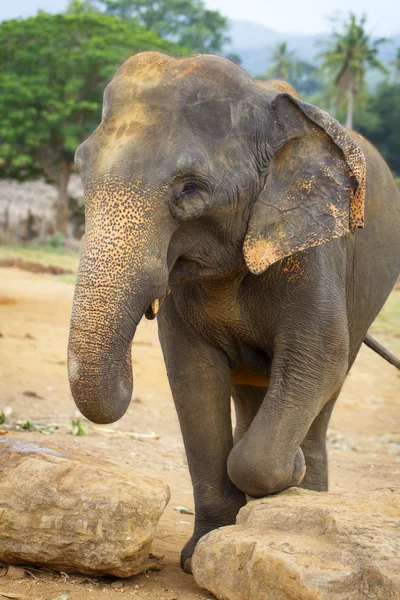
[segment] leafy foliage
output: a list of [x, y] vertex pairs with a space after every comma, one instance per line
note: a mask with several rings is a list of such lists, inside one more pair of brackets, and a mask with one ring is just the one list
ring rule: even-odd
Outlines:
[[355, 121], [356, 128], [376, 145], [388, 162], [392, 170], [397, 173], [400, 173], [400, 83], [391, 83], [387, 81], [379, 86], [375, 94], [369, 94], [362, 110], [357, 111]]
[[301, 94], [306, 95], [315, 94], [322, 90], [323, 84], [320, 77], [318, 68], [309, 62], [298, 60], [295, 68], [289, 71], [288, 82]]
[[2, 66], [0, 76], [0, 112], [2, 116], [0, 127], [0, 176], [24, 179], [43, 174], [56, 183], [59, 190], [59, 210], [64, 213], [58, 224], [61, 232], [66, 233], [65, 215], [68, 205], [66, 188], [76, 148], [96, 127], [100, 119], [102, 94], [105, 86], [118, 66], [136, 51], [152, 49], [172, 53], [182, 52], [181, 48], [172, 43], [162, 39], [154, 32], [147, 31], [136, 22], [123, 20], [115, 16], [90, 12], [51, 15], [41, 11], [37, 16], [29, 19], [7, 21], [0, 24], [0, 62]]
[[397, 48], [396, 52], [396, 56], [394, 60], [391, 63], [392, 68], [393, 66], [394, 72], [394, 77], [395, 81], [398, 81], [400, 77], [400, 48]]
[[78, 418], [73, 418], [71, 422], [70, 428], [72, 432], [72, 435], [77, 436], [87, 436], [88, 434], [88, 423], [86, 420]]
[[210, 52], [221, 52], [224, 44], [228, 41], [226, 34], [228, 27], [227, 19], [217, 11], [208, 10], [202, 0], [86, 0], [82, 3], [78, 0], [72, 0], [69, 7], [69, 11], [95, 10], [103, 10], [110, 15], [114, 15], [127, 19], [133, 19], [149, 31], [154, 31], [161, 37], [175, 41], [180, 45], [189, 48], [193, 51], [205, 53]]

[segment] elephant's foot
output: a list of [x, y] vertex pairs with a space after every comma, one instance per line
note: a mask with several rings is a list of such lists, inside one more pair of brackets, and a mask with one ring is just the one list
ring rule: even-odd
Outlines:
[[[180, 565], [185, 572], [191, 574], [191, 559], [198, 541], [205, 535], [218, 528], [235, 524], [237, 515], [239, 511], [246, 503], [246, 497], [236, 489], [234, 496], [228, 499], [226, 496], [222, 499], [222, 504], [217, 505], [213, 505], [211, 509], [209, 505], [206, 511], [203, 504], [201, 509], [196, 509], [196, 517], [195, 528], [192, 537], [186, 544], [181, 552]], [[203, 517], [205, 512], [208, 517]]]
[[[196, 546], [198, 542], [203, 536], [219, 527], [217, 526], [210, 526], [207, 530], [201, 531], [194, 531], [192, 538], [188, 541], [181, 552], [180, 565], [185, 573], [192, 574], [192, 570], [191, 566], [192, 558]], [[233, 521], [229, 523], [224, 523], [219, 526], [233, 525], [235, 522], [234, 518]]]
[[180, 564], [181, 568], [187, 573], [190, 574], [192, 573], [191, 564], [193, 554], [196, 546], [198, 542], [203, 536], [217, 528], [235, 524], [235, 518], [231, 518], [228, 522], [224, 521], [217, 525], [209, 525], [195, 530], [192, 537], [186, 544], [183, 549], [181, 553]]
[[194, 534], [184, 547], [181, 553], [180, 562], [181, 567], [185, 573], [192, 574], [191, 561], [192, 563], [192, 557], [195, 548], [201, 536]]

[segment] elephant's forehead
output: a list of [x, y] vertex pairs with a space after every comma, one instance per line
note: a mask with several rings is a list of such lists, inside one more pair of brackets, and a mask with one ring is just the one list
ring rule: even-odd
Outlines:
[[230, 130], [232, 126], [232, 118], [235, 122], [239, 117], [239, 103], [229, 95], [211, 93], [201, 85], [184, 90], [168, 90], [160, 86], [148, 87], [141, 89], [121, 85], [105, 103], [102, 122], [99, 128], [103, 135], [103, 142], [106, 138], [110, 144], [120, 140], [134, 137], [137, 143], [145, 140], [147, 145], [158, 144], [165, 138], [171, 139], [176, 137], [181, 132], [194, 129], [200, 132], [211, 129], [217, 138], [219, 130]]
[[162, 106], [167, 110], [171, 107], [179, 108], [179, 105], [208, 99], [226, 97], [239, 99], [243, 95], [241, 91], [243, 86], [254, 85], [249, 76], [235, 64], [228, 60], [221, 57], [210, 55], [200, 55], [182, 59], [176, 59], [162, 54], [151, 52], [146, 52], [134, 56], [124, 63], [117, 72], [108, 86], [105, 96], [105, 105], [109, 107], [117, 104], [120, 109], [124, 105], [130, 105], [135, 102], [152, 106], [157, 105]]
[[162, 82], [167, 85], [183, 78], [200, 76], [204, 78], [208, 76], [213, 80], [214, 85], [218, 85], [218, 80], [215, 80], [215, 76], [219, 75], [225, 79], [235, 80], [239, 81], [242, 79], [246, 81], [250, 80], [249, 76], [239, 67], [230, 61], [221, 57], [213, 55], [198, 55], [186, 58], [176, 58], [163, 54], [155, 52], [145, 52], [134, 55], [130, 58], [119, 68], [112, 80], [117, 80], [122, 77], [129, 78], [138, 82], [142, 82], [148, 84], [156, 84]]
[[134, 56], [127, 60], [120, 68], [117, 72], [115, 78], [121, 77], [128, 77], [139, 82], [151, 83], [155, 84], [163, 80], [169, 80], [182, 77], [192, 72], [201, 65], [200, 61], [195, 56], [187, 59], [177, 59], [162, 54], [150, 52], [145, 52]]
[[237, 94], [234, 88], [230, 90], [215, 82], [198, 74], [189, 79], [182, 75], [182, 80], [174, 78], [148, 79], [141, 80], [135, 77], [122, 77], [110, 83], [104, 97], [104, 109], [106, 113], [109, 109], [112, 113], [132, 111], [153, 112], [160, 109], [165, 113], [178, 111], [183, 107], [195, 102], [225, 97], [234, 98]]
[[103, 115], [105, 123], [105, 130], [117, 138], [135, 136], [157, 129], [165, 131], [181, 124], [184, 116], [188, 117], [189, 122], [210, 117], [215, 113], [220, 121], [221, 111], [224, 112], [223, 122], [227, 122], [227, 113], [242, 101], [246, 94], [242, 88], [254, 85], [249, 76], [235, 64], [220, 57], [209, 55], [199, 55], [184, 59], [178, 59], [154, 52], [144, 52], [136, 55], [126, 61], [120, 68], [107, 88], [104, 97]]

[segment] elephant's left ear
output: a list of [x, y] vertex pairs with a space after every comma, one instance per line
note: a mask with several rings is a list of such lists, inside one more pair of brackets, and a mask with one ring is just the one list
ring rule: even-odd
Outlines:
[[364, 155], [345, 129], [332, 117], [324, 111], [286, 94], [280, 94], [272, 101], [269, 128], [269, 150], [272, 157], [265, 185], [252, 208], [243, 250], [246, 263], [251, 273], [260, 274], [276, 261], [308, 248], [320, 245], [351, 232], [364, 225], [364, 206], [366, 167]]

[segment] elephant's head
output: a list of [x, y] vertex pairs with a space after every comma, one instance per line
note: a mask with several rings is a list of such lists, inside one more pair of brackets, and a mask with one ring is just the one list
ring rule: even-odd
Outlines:
[[73, 396], [82, 413], [95, 422], [106, 423], [119, 419], [128, 407], [132, 390], [130, 348], [136, 327], [143, 315], [154, 316], [159, 298], [166, 295], [169, 287], [181, 282], [223, 278], [247, 269], [258, 275], [275, 262], [298, 251], [330, 241], [361, 225], [365, 168], [362, 153], [344, 129], [326, 113], [270, 86], [258, 86], [242, 69], [227, 60], [207, 54], [180, 60], [157, 53], [140, 53], [123, 64], [105, 91], [102, 122], [90, 138], [79, 147], [76, 157], [85, 187], [86, 233], [75, 292], [69, 344], [69, 375]]

